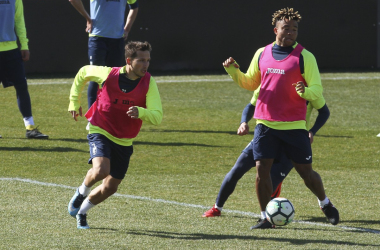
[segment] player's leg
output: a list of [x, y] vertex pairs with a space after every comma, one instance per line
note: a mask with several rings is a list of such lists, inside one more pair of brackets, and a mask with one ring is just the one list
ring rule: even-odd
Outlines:
[[329, 199], [326, 195], [322, 180], [319, 174], [313, 170], [312, 165], [312, 153], [310, 141], [307, 130], [293, 130], [287, 132], [286, 137], [288, 137], [286, 140], [288, 144], [286, 148], [288, 154], [291, 159], [296, 170], [304, 181], [305, 185], [318, 197], [319, 205], [331, 224], [335, 225], [339, 223], [339, 213], [337, 209], [333, 206]]
[[84, 180], [82, 184], [76, 191], [74, 195], [70, 201], [68, 205], [68, 211], [70, 215], [74, 217], [77, 215], [80, 208], [83, 202], [87, 197], [91, 191], [91, 187], [97, 182], [105, 178], [109, 175], [110, 171], [110, 167], [111, 149], [109, 140], [105, 136], [98, 134], [89, 134], [87, 137], [89, 142], [90, 156], [88, 163], [93, 165], [88, 171]]
[[238, 182], [244, 174], [250, 170], [251, 168], [255, 166], [255, 162], [253, 158], [252, 145], [251, 141], [238, 158], [235, 164], [225, 177], [223, 181], [216, 199], [215, 205], [209, 210], [204, 213], [201, 217], [211, 217], [220, 216], [223, 207], [225, 203], [229, 197], [233, 192]]
[[279, 156], [275, 159], [271, 169], [271, 177], [273, 190], [274, 190], [271, 196], [271, 199], [279, 197], [281, 192], [282, 183], [293, 167], [291, 160], [285, 154], [282, 149]]
[[125, 43], [124, 38], [120, 38], [118, 39], [107, 39], [107, 47], [109, 48], [107, 53], [105, 65], [109, 67], [120, 67], [125, 65], [126, 64], [125, 55]]
[[41, 133], [34, 124], [34, 120], [32, 114], [31, 101], [28, 89], [25, 73], [24, 64], [22, 60], [21, 52], [17, 49], [13, 50], [2, 52], [3, 59], [7, 62], [3, 65], [6, 69], [3, 69], [4, 75], [2, 76], [3, 86], [5, 87], [14, 86], [16, 93], [17, 102], [19, 110], [23, 118], [26, 129], [26, 138], [43, 139], [48, 139], [47, 135]]
[[[108, 173], [110, 174], [104, 178], [102, 183], [92, 191], [84, 201], [79, 210], [77, 216], [77, 222], [78, 228], [88, 228], [87, 219], [87, 214], [88, 210], [92, 208], [98, 204], [102, 202], [112, 195], [118, 191], [118, 187], [124, 178], [126, 174], [129, 164], [130, 158], [133, 153], [133, 146], [123, 146], [116, 144], [112, 141], [108, 141], [111, 151], [110, 162], [109, 160], [110, 167]], [[94, 160], [98, 158], [94, 158]]]
[[270, 173], [273, 162], [273, 160], [279, 151], [280, 143], [275, 135], [274, 130], [262, 124], [258, 124], [255, 129], [254, 136], [254, 157], [256, 160], [256, 167], [257, 171], [256, 178], [256, 192], [258, 199], [261, 213], [261, 217], [256, 225], [252, 226], [251, 229], [258, 229], [273, 228], [272, 224], [267, 220], [265, 214], [265, 210], [266, 206], [270, 200], [271, 195], [273, 192], [272, 187], [272, 183]]
[[[105, 66], [106, 66], [107, 49], [106, 40], [108, 38], [98, 37], [89, 37], [88, 44], [88, 54], [90, 65]], [[88, 108], [92, 107], [90, 106], [95, 102], [97, 95], [98, 87], [98, 83], [94, 82], [89, 82], [88, 91], [87, 89]]]

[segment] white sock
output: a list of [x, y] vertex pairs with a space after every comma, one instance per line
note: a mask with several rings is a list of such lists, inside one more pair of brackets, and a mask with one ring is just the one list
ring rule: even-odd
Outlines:
[[223, 207], [220, 207], [215, 204], [214, 207], [220, 211], [222, 211]]
[[266, 217], [266, 212], [265, 211], [261, 211], [261, 219], [265, 219]]
[[328, 204], [330, 201], [328, 197], [326, 196], [324, 200], [322, 201], [321, 202], [318, 198], [319, 205], [321, 208]]
[[87, 211], [95, 206], [95, 205], [90, 202], [88, 196], [83, 202], [78, 212], [78, 214], [87, 214]]
[[79, 193], [85, 196], [88, 196], [91, 191], [91, 188], [86, 186], [84, 183], [84, 181], [81, 186], [79, 188]]
[[30, 125], [32, 126], [36, 125], [34, 123], [33, 116], [29, 116], [31, 117], [25, 117], [23, 118], [25, 126], [26, 127]]

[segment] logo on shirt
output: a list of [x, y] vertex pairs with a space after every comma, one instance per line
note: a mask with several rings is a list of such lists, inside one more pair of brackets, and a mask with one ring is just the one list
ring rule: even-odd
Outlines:
[[285, 75], [285, 71], [282, 69], [280, 69], [268, 68], [266, 72], [266, 74], [280, 74]]
[[10, 4], [10, 1], [8, 0], [0, 0], [0, 4]]
[[127, 105], [134, 105], [134, 101], [126, 100], [121, 100], [121, 102], [118, 101], [120, 100], [115, 98], [114, 102], [112, 103], [116, 104], [119, 103]]

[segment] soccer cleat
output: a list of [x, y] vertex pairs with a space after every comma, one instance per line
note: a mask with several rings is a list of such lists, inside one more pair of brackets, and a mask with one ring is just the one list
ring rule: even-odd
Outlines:
[[1, 138], [2, 138], [1, 134], [0, 137]]
[[214, 217], [219, 216], [221, 215], [221, 211], [216, 208], [215, 207], [214, 205], [210, 210], [206, 211], [202, 216], [203, 217]]
[[74, 195], [70, 201], [68, 205], [68, 211], [70, 215], [74, 217], [77, 215], [80, 208], [80, 207], [87, 196], [82, 195], [79, 193], [79, 189], [77, 189]]
[[31, 139], [47, 139], [50, 137], [47, 135], [43, 134], [36, 128], [32, 130], [26, 130], [26, 138]]
[[90, 228], [88, 224], [87, 223], [87, 218], [86, 220], [87, 215], [85, 214], [78, 214], [76, 215], [77, 223], [77, 228], [80, 229], [88, 229]]
[[251, 230], [256, 229], [266, 229], [275, 228], [275, 225], [272, 225], [266, 218], [264, 219], [259, 219], [257, 224], [253, 226], [250, 228]]
[[339, 222], [339, 213], [338, 211], [333, 205], [330, 200], [330, 202], [328, 204], [323, 207], [321, 207], [321, 209], [327, 218], [330, 223], [334, 225], [337, 225]]

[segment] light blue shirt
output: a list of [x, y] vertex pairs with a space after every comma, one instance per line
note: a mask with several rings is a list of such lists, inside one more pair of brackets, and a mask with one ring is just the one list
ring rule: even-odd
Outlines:
[[90, 0], [90, 13], [92, 21], [92, 30], [91, 35], [104, 37], [111, 38], [122, 38], [124, 29], [125, 19], [125, 13], [127, 4], [132, 4], [138, 6], [135, 4], [136, 0]]
[[15, 32], [15, 8], [16, 0], [0, 0], [0, 42], [16, 41], [17, 39]]

